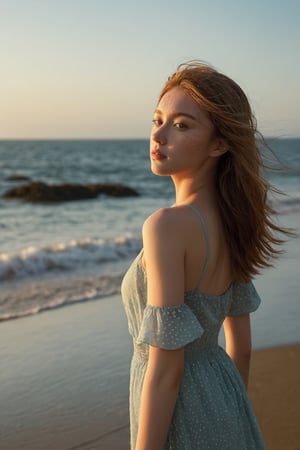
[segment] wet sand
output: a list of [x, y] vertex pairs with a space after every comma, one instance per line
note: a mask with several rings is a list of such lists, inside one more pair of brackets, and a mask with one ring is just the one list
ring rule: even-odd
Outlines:
[[[119, 295], [64, 308], [17, 320], [0, 323], [0, 338], [1, 369], [0, 374], [0, 450], [83, 450], [129, 450], [128, 407], [128, 386], [130, 355], [132, 347]], [[300, 435], [299, 431], [300, 403], [300, 345], [287, 345], [254, 351], [252, 359], [250, 382], [250, 396], [264, 435], [268, 450], [299, 450]]]

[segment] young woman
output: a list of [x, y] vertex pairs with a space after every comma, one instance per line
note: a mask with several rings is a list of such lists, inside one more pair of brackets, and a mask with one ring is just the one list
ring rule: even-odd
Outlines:
[[[260, 431], [246, 393], [251, 345], [249, 313], [258, 308], [260, 300], [251, 280], [260, 268], [270, 265], [270, 259], [279, 252], [273, 246], [282, 242], [275, 235], [280, 230], [269, 217], [272, 211], [266, 202], [266, 195], [270, 185], [261, 177], [263, 164], [256, 140], [257, 135], [255, 123], [246, 95], [235, 82], [207, 65], [199, 64], [180, 67], [168, 80], [161, 93], [154, 116], [150, 144], [151, 169], [155, 175], [172, 177], [176, 193], [176, 201], [173, 206], [157, 210], [145, 222], [143, 228], [143, 248], [126, 274], [122, 286], [122, 295], [134, 344], [134, 353], [131, 366], [130, 397], [131, 450], [260, 450], [265, 448]], [[218, 334], [223, 323], [225, 328], [226, 352], [218, 345]]]

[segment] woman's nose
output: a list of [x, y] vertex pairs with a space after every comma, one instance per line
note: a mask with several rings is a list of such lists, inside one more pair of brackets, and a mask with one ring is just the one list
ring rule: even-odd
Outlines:
[[165, 144], [166, 144], [166, 134], [164, 129], [162, 128], [164, 127], [160, 127], [160, 128], [153, 131], [152, 132], [152, 139], [156, 142], [162, 145]]

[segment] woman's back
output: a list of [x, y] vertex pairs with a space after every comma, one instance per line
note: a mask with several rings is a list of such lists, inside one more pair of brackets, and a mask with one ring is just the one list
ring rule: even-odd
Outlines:
[[[183, 210], [180, 212], [185, 216], [182, 221], [183, 222], [182, 237], [185, 241], [186, 250], [185, 263], [185, 291], [192, 290], [197, 286], [200, 291], [211, 295], [219, 295], [224, 293], [228, 288], [232, 281], [232, 274], [230, 261], [230, 257], [227, 244], [219, 215], [215, 208], [206, 208], [204, 213], [200, 213], [200, 208], [192, 205], [178, 207]], [[202, 270], [205, 266], [205, 271], [202, 275]], [[200, 272], [202, 276], [199, 283]]]

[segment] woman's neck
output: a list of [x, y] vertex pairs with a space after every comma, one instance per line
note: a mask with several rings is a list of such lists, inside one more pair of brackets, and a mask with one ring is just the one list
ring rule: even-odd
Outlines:
[[205, 164], [200, 168], [195, 169], [189, 172], [178, 172], [171, 175], [172, 180], [174, 184], [176, 195], [176, 205], [191, 203], [201, 198], [201, 203], [205, 200], [215, 202], [217, 193], [216, 192], [216, 185], [217, 159], [213, 158], [208, 158]]
[[216, 196], [216, 192], [214, 179], [210, 178], [206, 179], [199, 177], [186, 178], [179, 180], [172, 176], [172, 179], [174, 183], [176, 196], [176, 205], [188, 204], [197, 202], [197, 200], [201, 200], [201, 203], [209, 201], [215, 201]]

